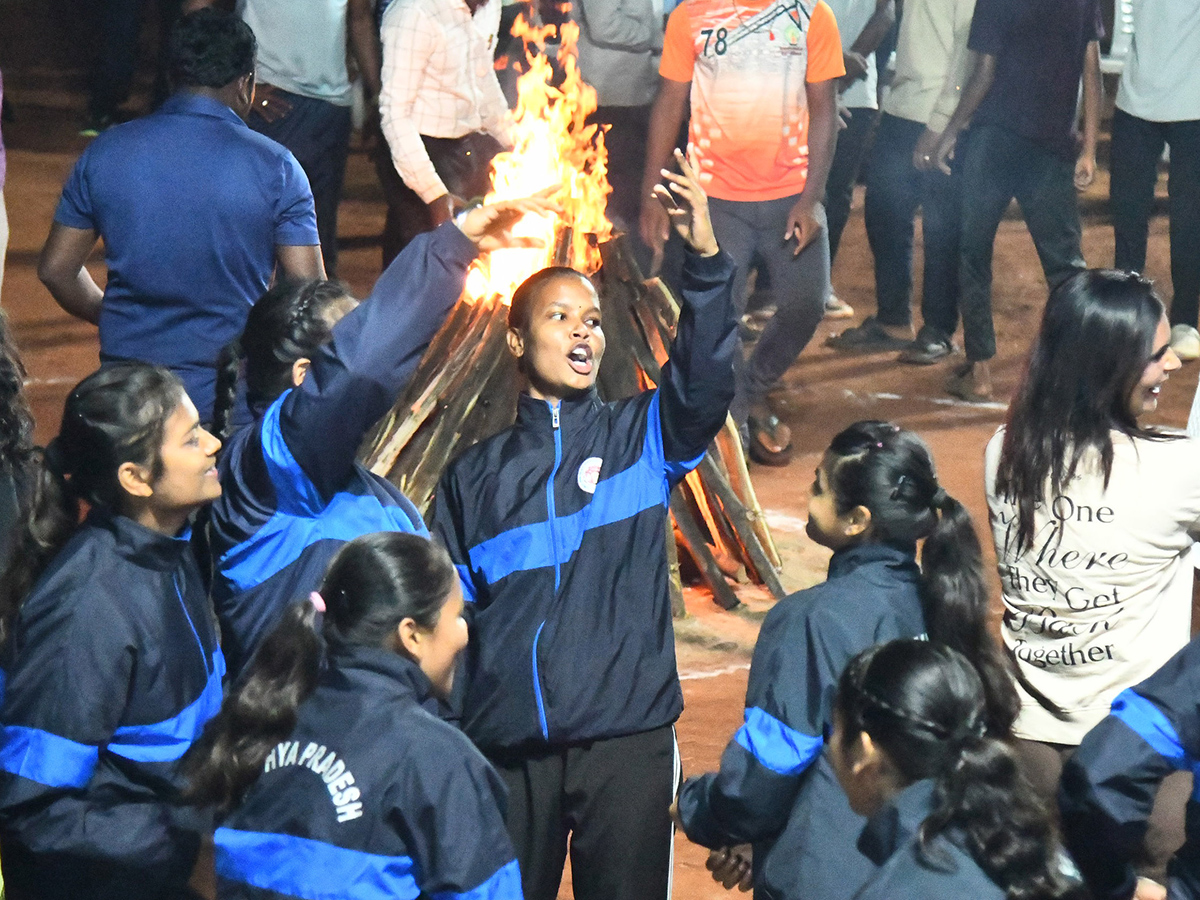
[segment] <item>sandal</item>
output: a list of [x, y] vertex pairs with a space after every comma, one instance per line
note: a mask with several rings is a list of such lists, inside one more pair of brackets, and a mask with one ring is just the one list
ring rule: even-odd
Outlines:
[[868, 353], [905, 350], [912, 345], [911, 339], [893, 337], [877, 320], [873, 315], [865, 319], [861, 325], [848, 328], [839, 334], [831, 336], [825, 340], [825, 345], [835, 350], [862, 353]]
[[767, 466], [785, 466], [791, 461], [793, 450], [790, 429], [773, 414], [762, 416], [751, 416], [747, 419], [749, 434], [749, 454], [754, 461]]
[[992, 395], [980, 393], [975, 389], [975, 382], [969, 369], [965, 371], [959, 370], [954, 372], [945, 383], [945, 391], [952, 396], [970, 403], [991, 403], [994, 399]]

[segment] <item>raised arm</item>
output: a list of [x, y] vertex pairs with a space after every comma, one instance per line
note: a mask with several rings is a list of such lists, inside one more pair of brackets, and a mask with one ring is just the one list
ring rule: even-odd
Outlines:
[[279, 413], [280, 431], [290, 452], [326, 500], [342, 488], [353, 466], [359, 445], [369, 428], [391, 407], [425, 352], [426, 347], [461, 294], [467, 269], [477, 253], [507, 246], [530, 246], [530, 240], [511, 237], [510, 227], [526, 213], [549, 212], [558, 208], [548, 199], [557, 186], [527, 200], [508, 201], [475, 209], [465, 216], [461, 227], [450, 222], [415, 239], [386, 269], [368, 298], [335, 325], [331, 341], [319, 349], [303, 382], [284, 397]]
[[682, 235], [688, 248], [683, 268], [682, 303], [675, 339], [659, 385], [659, 411], [665, 460], [669, 463], [696, 463], [725, 420], [734, 391], [733, 355], [736, 351], [736, 318], [732, 297], [733, 263], [717, 246], [709, 217], [707, 200], [690, 162], [677, 150], [675, 154], [682, 174], [677, 175], [664, 169], [661, 174], [669, 186], [655, 185], [654, 194], [675, 229]]

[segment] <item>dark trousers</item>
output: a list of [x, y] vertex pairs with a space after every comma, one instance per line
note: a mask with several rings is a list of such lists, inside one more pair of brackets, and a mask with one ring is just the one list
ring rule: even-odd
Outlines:
[[668, 725], [651, 731], [532, 754], [491, 759], [509, 789], [507, 824], [517, 853], [526, 900], [556, 900], [569, 845], [574, 897], [578, 900], [667, 900], [670, 889], [673, 829], [668, 811], [679, 783], [680, 765], [673, 727]]
[[253, 109], [247, 122], [254, 130], [277, 141], [293, 153], [308, 177], [314, 200], [318, 230], [326, 271], [330, 278], [335, 277], [337, 266], [337, 216], [344, 178], [351, 132], [351, 109], [324, 100], [306, 97], [275, 88], [276, 93], [292, 107], [289, 112], [270, 123]]
[[919, 122], [883, 114], [872, 151], [865, 202], [865, 225], [874, 260], [878, 320], [886, 326], [910, 326], [913, 273], [914, 215], [921, 208], [924, 255], [921, 313], [923, 324], [948, 340], [957, 328], [959, 295], [959, 239], [962, 198], [961, 166], [953, 165], [953, 175], [917, 170], [912, 163], [913, 151], [926, 126]]
[[640, 191], [644, 165], [646, 140], [649, 128], [650, 106], [623, 107], [601, 106], [589, 118], [587, 122], [610, 126], [604, 136], [607, 153], [607, 177], [612, 190], [608, 198], [606, 214], [618, 229], [637, 236], [641, 200]]
[[862, 162], [869, 148], [878, 114], [876, 110], [868, 108], [852, 108], [847, 126], [838, 132], [836, 149], [826, 184], [825, 206], [827, 215], [829, 247], [831, 263], [836, 256], [842, 232], [848, 220], [855, 186]]
[[987, 361], [995, 355], [996, 349], [991, 299], [993, 246], [998, 227], [1011, 200], [1016, 197], [1051, 290], [1085, 266], [1080, 247], [1081, 229], [1074, 178], [1074, 164], [1008, 129], [992, 125], [976, 125], [966, 136], [963, 152], [962, 219], [959, 272], [965, 355], [969, 361]]
[[731, 258], [735, 267], [733, 293], [739, 316], [745, 312], [747, 274], [757, 254], [765, 264], [777, 310], [767, 324], [749, 356], [743, 363], [740, 351], [735, 357], [736, 392], [730, 411], [739, 426], [746, 421], [751, 406], [762, 399], [788, 370], [812, 337], [823, 316], [830, 289], [830, 269], [827, 231], [824, 227], [801, 253], [795, 255], [796, 240], [784, 241], [787, 217], [799, 194], [771, 200], [753, 201], [733, 201], [710, 197], [709, 208], [716, 241]]
[[1158, 166], [1165, 145], [1170, 145], [1169, 181], [1171, 274], [1174, 292], [1170, 313], [1171, 325], [1182, 324], [1196, 327], [1200, 318], [1200, 120], [1176, 122], [1150, 122], [1115, 109], [1112, 126], [1110, 198], [1116, 245], [1115, 264], [1117, 268], [1142, 271], [1145, 266], [1149, 220], [1152, 210]]
[[[437, 138], [422, 136], [422, 140], [437, 173], [450, 193], [465, 200], [481, 198], [490, 190], [490, 162], [502, 148], [498, 141], [484, 133], [472, 133], [459, 138]], [[383, 267], [387, 266], [414, 237], [432, 229], [433, 222], [425, 202], [406, 185], [395, 168], [386, 140], [380, 134], [374, 153], [375, 166], [387, 202], [387, 213], [382, 241]]]
[[[1148, 818], [1146, 831], [1135, 866], [1139, 874], [1166, 885], [1168, 881], [1166, 871], [1168, 863], [1185, 841], [1185, 809], [1193, 787], [1193, 774], [1189, 771], [1172, 772], [1161, 782]], [[1063, 767], [1076, 750], [1075, 746], [1018, 739], [1016, 743], [1017, 755], [1024, 774], [1037, 795], [1057, 815], [1057, 795]]]
[[[128, 99], [138, 60], [139, 39], [142, 25], [142, 12], [147, 0], [94, 0], [93, 4], [98, 42], [98, 51], [91, 77], [89, 105], [89, 113], [97, 117], [114, 115], [118, 107]], [[159, 24], [159, 60], [155, 85], [155, 106], [169, 94], [165, 68], [166, 45], [170, 31], [180, 12], [183, 0], [154, 0], [158, 8]]]

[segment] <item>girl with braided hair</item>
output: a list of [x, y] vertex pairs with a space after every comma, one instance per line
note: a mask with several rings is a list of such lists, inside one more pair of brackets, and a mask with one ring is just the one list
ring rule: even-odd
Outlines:
[[857, 846], [877, 869], [855, 895], [856, 900], [932, 900], [967, 897], [983, 900], [1046, 900], [1087, 897], [1074, 866], [1062, 851], [1049, 817], [1023, 778], [1007, 730], [995, 731], [986, 686], [977, 667], [955, 650], [925, 641], [897, 640], [865, 650], [849, 663], [839, 682], [828, 754], [832, 768], [855, 813], [868, 817]]
[[[477, 207], [416, 240], [382, 274], [370, 296], [360, 304], [339, 282], [315, 281], [277, 285], [252, 307], [241, 342], [225, 352], [214, 419], [227, 448], [221, 458], [222, 499], [212, 507], [204, 548], [212, 578], [212, 594], [232, 672], [239, 672], [291, 602], [316, 588], [330, 560], [343, 544], [362, 534], [387, 530], [428, 535], [419, 511], [394, 485], [357, 464], [357, 451], [368, 430], [391, 408], [445, 317], [461, 295], [468, 267], [480, 251], [533, 244], [533, 239], [513, 236], [510, 229], [524, 214], [553, 212], [552, 187], [530, 198]], [[236, 393], [236, 375], [244, 365], [247, 401], [256, 420], [230, 436], [225, 433]]]
[[[720, 771], [687, 780], [677, 798], [678, 817], [689, 839], [718, 851], [709, 859], [717, 879], [749, 887], [751, 873], [756, 895], [781, 900], [816, 897], [849, 900], [875, 868], [854, 846], [864, 820], [851, 810], [821, 750], [830, 731], [837, 680], [851, 657], [882, 640], [925, 637], [963, 652], [977, 664], [987, 695], [987, 722], [997, 734], [1008, 732], [1018, 704], [1003, 659], [986, 629], [987, 601], [979, 542], [966, 509], [939, 485], [928, 448], [917, 435], [886, 422], [864, 420], [836, 435], [817, 469], [809, 506], [808, 535], [833, 551], [827, 581], [781, 600], [764, 619], [750, 670], [744, 722], [723, 754]], [[752, 843], [752, 863], [744, 850], [722, 849]], [[918, 566], [917, 541], [924, 541]]]

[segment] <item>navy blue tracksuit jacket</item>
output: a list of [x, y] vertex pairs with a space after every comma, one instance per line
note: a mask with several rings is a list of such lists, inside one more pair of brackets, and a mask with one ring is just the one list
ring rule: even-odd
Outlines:
[[[1200, 639], [1193, 639], [1150, 678], [1116, 696], [1111, 713], [1090, 731], [1065, 766], [1060, 785], [1059, 801], [1065, 841], [1097, 900], [1126, 900], [1132, 895], [1137, 878], [1132, 863], [1141, 846], [1157, 789], [1163, 778], [1174, 770], [1200, 770]], [[1185, 900], [1200, 900], [1200, 801], [1194, 792], [1186, 807], [1186, 841], [1168, 867], [1170, 897]]]
[[4, 872], [11, 896], [160, 898], [180, 889], [190, 874], [202, 830], [209, 824], [194, 811], [174, 805], [182, 786], [176, 764], [221, 705], [224, 666], [212, 614], [187, 537], [171, 538], [145, 528], [128, 518], [96, 509], [44, 573], [23, 605], [5, 652], [7, 677], [0, 714], [0, 826]]
[[507, 794], [498, 775], [463, 734], [431, 713], [430, 682], [413, 662], [383, 648], [351, 647], [332, 650], [327, 669], [313, 694], [301, 704], [296, 729], [270, 752], [258, 781], [215, 835], [219, 899], [224, 900], [311, 898], [356, 900], [423, 897], [438, 900], [522, 900], [520, 873], [502, 816]]
[[724, 252], [708, 259], [689, 252], [684, 271], [683, 306], [671, 354], [658, 389], [604, 404], [594, 392], [554, 404], [521, 395], [515, 426], [466, 450], [443, 474], [433, 524], [448, 547], [474, 604], [462, 728], [486, 754], [519, 751], [644, 732], [674, 722], [683, 706], [676, 670], [664, 539], [669, 491], [701, 458], [725, 419], [734, 388], [732, 362], [736, 338], [730, 287], [734, 268]]
[[923, 851], [918, 840], [919, 827], [933, 811], [934, 781], [924, 780], [910, 785], [894, 797], [867, 821], [858, 840], [858, 848], [876, 869], [865, 884], [853, 895], [856, 900], [1003, 900], [1007, 894], [988, 876], [965, 848], [963, 838], [950, 828], [931, 839]]
[[275, 400], [258, 421], [235, 434], [222, 454], [220, 466], [223, 495], [212, 505], [208, 539], [215, 570], [212, 592], [231, 669], [237, 673], [277, 621], [283, 609], [318, 587], [331, 558], [344, 543], [366, 533], [393, 531], [428, 534], [419, 512], [395, 486], [356, 463], [356, 454], [366, 432], [392, 407], [440, 325], [461, 294], [467, 267], [477, 254], [476, 246], [451, 222], [434, 231], [417, 237], [388, 267], [367, 299], [334, 326], [332, 340], [317, 352], [304, 383]]
[[757, 641], [750, 671], [744, 723], [723, 752], [719, 771], [686, 780], [679, 795], [679, 811], [688, 839], [711, 848], [753, 843], [755, 898], [799, 900], [851, 898], [876, 866], [853, 849], [865, 820], [852, 811], [821, 748], [832, 727], [833, 706], [841, 673], [854, 655], [880, 642], [922, 636], [926, 628], [919, 596], [920, 574], [912, 547], [866, 544], [837, 551], [831, 559], [826, 582], [782, 599], [766, 616]]

